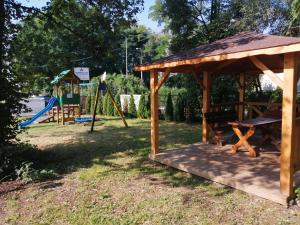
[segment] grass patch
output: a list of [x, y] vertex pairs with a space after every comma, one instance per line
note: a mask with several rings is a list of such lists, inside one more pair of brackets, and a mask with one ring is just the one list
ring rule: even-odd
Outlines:
[[[43, 169], [52, 170], [59, 175], [57, 179], [40, 182], [31, 183], [21, 188], [2, 195], [0, 201], [4, 202], [3, 214], [0, 218], [0, 224], [129, 224], [252, 224], [300, 224], [299, 215], [276, 204], [227, 188], [217, 186], [201, 178], [149, 161], [148, 156], [150, 149], [150, 120], [128, 119], [130, 128], [126, 129], [120, 120], [112, 117], [106, 117], [96, 123], [95, 132], [89, 133], [89, 127], [77, 124], [62, 126], [54, 124], [37, 125], [30, 128], [26, 134], [22, 134], [20, 138], [38, 146], [41, 150], [38, 156]], [[200, 124], [171, 123], [160, 121], [160, 148], [165, 149], [178, 147], [200, 141]]]

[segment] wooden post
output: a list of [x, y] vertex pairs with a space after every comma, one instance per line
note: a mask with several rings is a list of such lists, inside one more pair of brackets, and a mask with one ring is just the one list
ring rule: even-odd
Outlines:
[[151, 150], [150, 157], [154, 157], [159, 151], [158, 134], [158, 109], [158, 92], [155, 91], [158, 81], [158, 74], [156, 70], [151, 70], [150, 73], [150, 80], [151, 100]]
[[243, 73], [241, 73], [239, 79], [239, 100], [238, 111], [238, 115], [239, 121], [242, 121], [244, 117], [244, 104], [245, 88], [245, 74]]
[[[204, 70], [203, 79], [203, 91], [202, 108], [202, 112], [203, 114], [210, 111], [210, 76], [209, 72], [205, 71]], [[202, 125], [202, 141], [203, 143], [207, 143], [208, 142], [209, 130], [208, 125], [206, 122], [205, 118], [203, 116]]]
[[61, 108], [62, 114], [62, 125], [66, 124], [65, 123], [65, 119], [64, 121], [65, 116], [64, 111], [64, 104], [62, 104], [62, 110]]
[[97, 86], [96, 95], [96, 96], [94, 104], [93, 114], [91, 126], [91, 130], [89, 131], [93, 132], [94, 128], [94, 124], [96, 116], [96, 113], [98, 102], [100, 89], [101, 81], [99, 81]]
[[285, 196], [290, 197], [293, 195], [293, 175], [294, 171], [293, 154], [295, 150], [296, 118], [296, 103], [297, 73], [296, 60], [295, 53], [289, 53], [284, 55], [284, 84], [282, 108], [282, 137], [281, 146], [280, 169], [280, 190]]
[[59, 117], [60, 110], [59, 107], [60, 107], [58, 103], [56, 110], [57, 114], [57, 122], [59, 125], [59, 119], [60, 115]]

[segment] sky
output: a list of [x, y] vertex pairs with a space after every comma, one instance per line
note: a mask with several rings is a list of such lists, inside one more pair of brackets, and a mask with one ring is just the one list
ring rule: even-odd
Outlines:
[[[152, 20], [148, 18], [149, 8], [154, 4], [155, 0], [145, 0], [144, 6], [144, 10], [139, 14], [137, 16], [138, 24], [144, 25], [145, 26], [151, 29], [156, 32], [159, 32], [163, 29], [157, 25], [157, 22], [153, 21]], [[47, 0], [19, 0], [17, 1], [23, 4], [23, 5], [28, 6], [42, 7], [46, 5]]]

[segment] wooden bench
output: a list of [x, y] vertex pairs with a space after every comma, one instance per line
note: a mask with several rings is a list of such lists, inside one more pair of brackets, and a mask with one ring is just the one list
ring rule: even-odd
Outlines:
[[229, 127], [228, 122], [231, 121], [236, 121], [238, 118], [236, 111], [232, 110], [228, 111], [210, 112], [208, 112], [204, 113], [203, 116], [207, 123], [210, 131], [213, 135], [214, 140], [218, 146], [222, 146], [224, 141], [224, 133]]

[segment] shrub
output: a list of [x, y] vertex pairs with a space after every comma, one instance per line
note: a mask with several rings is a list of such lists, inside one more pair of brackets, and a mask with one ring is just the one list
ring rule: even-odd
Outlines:
[[129, 116], [134, 118], [135, 117], [137, 116], [136, 107], [134, 102], [134, 98], [133, 95], [130, 95], [129, 105], [128, 112]]
[[174, 112], [175, 121], [181, 122], [185, 120], [184, 111], [184, 102], [183, 97], [179, 94], [176, 100]]
[[142, 94], [139, 101], [138, 109], [137, 113], [138, 117], [143, 119], [146, 118], [147, 118], [147, 108], [146, 104], [145, 99], [146, 96], [143, 94]]
[[97, 110], [97, 114], [99, 115], [103, 115], [103, 98], [101, 94], [100, 94], [98, 99]]
[[146, 109], [146, 114], [147, 112], [146, 117], [146, 118], [150, 118], [151, 116], [151, 97], [149, 93], [147, 96]]
[[93, 94], [90, 99], [90, 114], [93, 114], [94, 112], [95, 98], [95, 97]]
[[103, 106], [102, 104], [103, 108], [102, 109], [103, 115], [107, 115], [107, 106], [108, 96], [106, 93], [103, 98]]
[[[115, 102], [120, 109], [121, 104], [120, 99], [120, 94], [118, 93], [115, 97], [115, 99], [114, 97]], [[114, 107], [114, 116], [119, 116], [118, 110]]]
[[165, 108], [165, 118], [166, 120], [171, 121], [173, 120], [173, 104], [172, 99], [171, 92], [169, 92], [167, 98], [167, 100]]
[[85, 100], [85, 110], [86, 114], [90, 114], [91, 99], [91, 97], [92, 96], [88, 95]]
[[127, 115], [128, 113], [128, 101], [126, 97], [124, 99], [123, 108], [124, 109], [122, 109], [124, 114]]
[[106, 115], [109, 116], [113, 116], [114, 114], [114, 108], [113, 103], [110, 96], [109, 97], [108, 93], [106, 93], [107, 98], [106, 103]]

